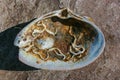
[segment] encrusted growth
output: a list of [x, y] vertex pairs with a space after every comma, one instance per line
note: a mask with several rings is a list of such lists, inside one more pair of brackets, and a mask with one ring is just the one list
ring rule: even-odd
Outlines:
[[[91, 38], [91, 32], [84, 27], [86, 25], [83, 23], [79, 23], [77, 19], [75, 22], [75, 20], [71, 18], [69, 19], [63, 20], [57, 17], [51, 17], [53, 18], [48, 18], [41, 20], [37, 22], [28, 29], [24, 34], [23, 41], [26, 41], [25, 46], [18, 46], [22, 49], [28, 54], [32, 54], [32, 55], [37, 57], [38, 59], [38, 64], [39, 60], [47, 61], [50, 60], [54, 61], [58, 60], [65, 61], [70, 61], [75, 62], [81, 59], [87, 55], [89, 49], [90, 43], [91, 39], [92, 41], [93, 36], [93, 34]], [[89, 42], [86, 38], [86, 37], [90, 39]], [[56, 20], [53, 20], [54, 19]]]

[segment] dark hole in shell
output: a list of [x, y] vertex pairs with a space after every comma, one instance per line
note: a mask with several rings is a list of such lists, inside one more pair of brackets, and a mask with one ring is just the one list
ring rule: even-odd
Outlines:
[[20, 42], [20, 40], [18, 40], [18, 45]]
[[24, 38], [23, 41], [26, 41], [28, 39]]
[[61, 16], [66, 17], [67, 17], [68, 13], [67, 9], [66, 9], [62, 11]]
[[80, 51], [83, 51], [83, 48], [80, 48]]

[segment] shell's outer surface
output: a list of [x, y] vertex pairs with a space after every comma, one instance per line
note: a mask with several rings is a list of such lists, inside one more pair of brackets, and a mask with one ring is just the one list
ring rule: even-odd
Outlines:
[[93, 22], [92, 22], [86, 17], [80, 17], [73, 13], [68, 9], [63, 9], [61, 10], [55, 11], [47, 14], [39, 18], [32, 22], [21, 31], [17, 36], [15, 40], [14, 44], [19, 47], [19, 59], [24, 63], [30, 66], [38, 68], [54, 70], [69, 70], [79, 68], [85, 66], [89, 64], [98, 57], [103, 50], [105, 45], [104, 37], [102, 33], [96, 26]]

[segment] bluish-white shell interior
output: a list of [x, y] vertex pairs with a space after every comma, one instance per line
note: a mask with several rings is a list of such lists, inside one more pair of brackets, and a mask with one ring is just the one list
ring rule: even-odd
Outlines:
[[[71, 14], [70, 17], [73, 16], [71, 17], [77, 18], [91, 25], [92, 25], [92, 27], [96, 30], [97, 34], [97, 35], [94, 40], [90, 46], [90, 49], [86, 58], [85, 59], [75, 63], [71, 62], [63, 62], [58, 60], [54, 62], [50, 61], [45, 62], [43, 61], [42, 60], [40, 64], [37, 64], [36, 61], [37, 59], [31, 55], [27, 54], [23, 54], [25, 53], [23, 50], [19, 49], [19, 60], [28, 65], [33, 67], [38, 68], [53, 70], [70, 70], [80, 68], [85, 66], [91, 63], [98, 58], [103, 51], [105, 46], [105, 39], [103, 34], [99, 28], [91, 21], [86, 17], [81, 17], [80, 15], [80, 17], [77, 15], [73, 13], [68, 9], [68, 12], [69, 10]], [[19, 47], [18, 41], [22, 38], [18, 36], [20, 35], [24, 35], [22, 34], [32, 25], [36, 22], [43, 19], [51, 16], [54, 15], [61, 17], [59, 14], [60, 14], [62, 10], [56, 10], [58, 11], [54, 11], [50, 13], [46, 14], [35, 20], [26, 26], [17, 36], [15, 40], [14, 44]], [[62, 18], [64, 18], [63, 16]], [[72, 15], [73, 14], [75, 15]]]

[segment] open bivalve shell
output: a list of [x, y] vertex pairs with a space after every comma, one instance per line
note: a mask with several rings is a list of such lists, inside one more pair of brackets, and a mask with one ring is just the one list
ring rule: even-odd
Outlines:
[[103, 34], [100, 30], [93, 22], [89, 17], [85, 17], [79, 16], [74, 13], [68, 9], [62, 9], [60, 10], [54, 11], [44, 15], [37, 19], [33, 21], [20, 31], [17, 36], [13, 44], [19, 47], [19, 60], [28, 65], [39, 69], [58, 70], [70, 70], [80, 68], [85, 66], [89, 64], [95, 60], [102, 52], [104, 48], [105, 44], [105, 42]]

